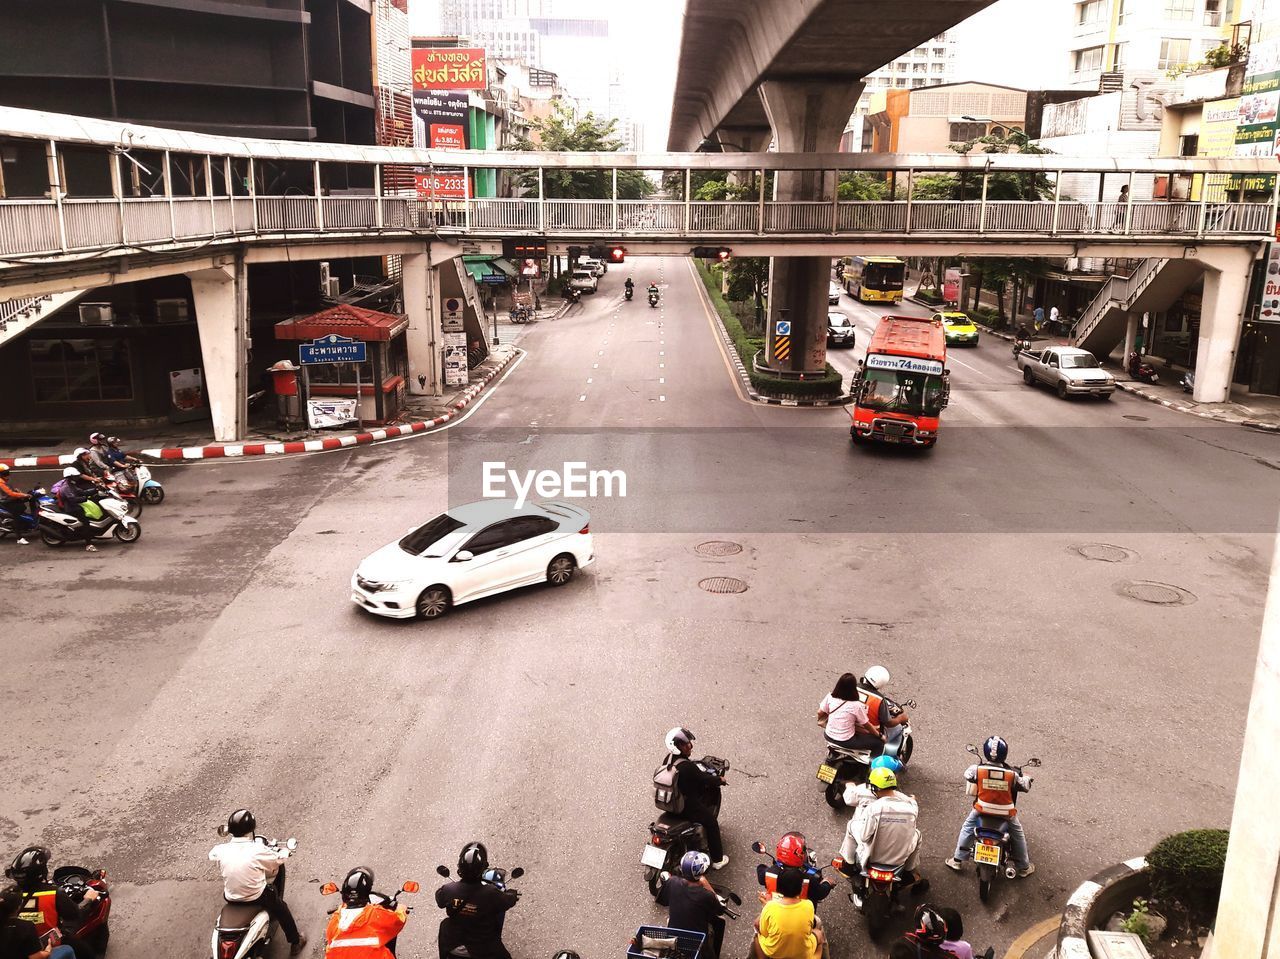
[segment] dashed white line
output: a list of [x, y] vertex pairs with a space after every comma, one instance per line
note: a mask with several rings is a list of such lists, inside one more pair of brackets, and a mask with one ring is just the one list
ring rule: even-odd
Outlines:
[[660, 384], [665, 384], [665, 377], [660, 377], [660, 381], [659, 379]]
[[665, 402], [666, 398], [665, 395], [660, 395], [659, 399], [661, 403], [662, 402]]
[[598, 363], [594, 363], [596, 364], [593, 364], [593, 369], [598, 369], [599, 364]]
[[594, 379], [589, 377], [586, 382], [588, 383], [586, 384], [592, 384]]
[[586, 397], [586, 393], [579, 396], [579, 401], [585, 401]]

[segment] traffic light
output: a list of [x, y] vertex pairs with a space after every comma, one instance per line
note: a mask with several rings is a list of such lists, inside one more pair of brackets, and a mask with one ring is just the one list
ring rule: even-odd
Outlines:
[[547, 258], [547, 245], [545, 240], [538, 238], [503, 238], [503, 255], [505, 259], [514, 260], [528, 258], [540, 259]]
[[613, 246], [609, 252], [609, 260], [611, 263], [618, 264], [625, 262], [626, 254], [626, 249], [621, 246]]
[[731, 257], [731, 250], [727, 248], [697, 247], [692, 249], [691, 253], [695, 257], [706, 259], [714, 259], [721, 263], [727, 262]]

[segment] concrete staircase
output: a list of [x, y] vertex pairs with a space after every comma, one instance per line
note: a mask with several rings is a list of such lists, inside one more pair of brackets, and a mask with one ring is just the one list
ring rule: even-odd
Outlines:
[[64, 293], [48, 294], [38, 297], [4, 300], [0, 300], [0, 347], [4, 346], [7, 342], [26, 332], [43, 319], [47, 318], [85, 295], [88, 290], [80, 290]]
[[1130, 314], [1166, 310], [1203, 271], [1203, 267], [1191, 261], [1175, 259], [1148, 258], [1128, 277], [1112, 276], [1102, 287], [1081, 316], [1075, 327], [1072, 340], [1075, 346], [1088, 350], [1097, 356], [1106, 357], [1124, 338], [1127, 319]]

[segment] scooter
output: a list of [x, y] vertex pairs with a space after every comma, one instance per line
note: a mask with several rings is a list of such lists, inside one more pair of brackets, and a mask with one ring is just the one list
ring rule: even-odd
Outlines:
[[633, 299], [633, 287], [626, 287], [624, 294], [625, 300], [629, 302]]
[[1015, 358], [1021, 353], [1031, 350], [1031, 340], [1028, 338], [1015, 340], [1012, 349], [1012, 353]]
[[650, 292], [648, 296], [648, 303], [651, 308], [656, 308], [659, 301], [659, 294], [656, 292]]
[[23, 512], [15, 514], [0, 510], [0, 539], [10, 536], [17, 538], [25, 538], [37, 534], [39, 523], [37, 515], [37, 502], [35, 498], [38, 494], [44, 494], [43, 490], [30, 490], [33, 498], [27, 502], [27, 507]]
[[1130, 353], [1127, 361], [1126, 368], [1130, 377], [1141, 382], [1152, 384], [1158, 382], [1158, 376], [1153, 366], [1143, 361], [1136, 351]]
[[[866, 781], [873, 757], [870, 750], [852, 749], [827, 742], [827, 756], [818, 768], [817, 779], [824, 784], [824, 795], [829, 806], [834, 809], [845, 808], [844, 794], [846, 785], [850, 783], [860, 784]], [[913, 754], [914, 745], [910, 722], [887, 728], [887, 738], [882, 754], [896, 760], [905, 768]], [[918, 705], [912, 700], [907, 700], [900, 704], [905, 709], [914, 709]]]
[[[677, 949], [675, 955], [689, 955], [696, 951], [699, 959], [716, 959], [722, 954], [725, 925], [724, 920], [738, 920], [742, 914], [733, 907], [742, 905], [742, 899], [734, 892], [718, 884], [711, 883], [711, 887], [720, 905], [720, 915], [713, 920], [706, 930], [671, 930], [666, 927], [642, 926], [632, 939], [629, 954], [638, 954], [639, 940], [647, 937], [670, 938], [673, 934], [680, 940], [685, 933], [705, 936], [701, 944], [689, 943], [690, 949], [683, 951]], [[671, 874], [663, 871], [660, 875], [660, 893]], [[659, 905], [666, 907], [670, 904], [659, 897]], [[710, 949], [701, 948], [710, 944]]]
[[140, 464], [125, 466], [116, 473], [118, 490], [136, 496], [145, 505], [157, 505], [165, 499], [164, 487], [155, 479], [147, 466]]
[[[815, 906], [824, 900], [834, 886], [823, 877], [822, 869], [817, 866], [816, 854], [809, 849], [800, 899], [811, 899]], [[764, 857], [766, 861], [757, 865], [757, 879], [767, 894], [772, 895], [777, 892], [777, 879], [783, 869], [796, 867], [788, 867], [777, 861], [762, 842], [756, 841], [751, 844], [751, 850]]]
[[[677, 870], [682, 856], [689, 851], [709, 851], [704, 829], [700, 823], [685, 819], [678, 813], [664, 812], [647, 827], [651, 838], [642, 851], [641, 862], [645, 867], [644, 876], [651, 895], [656, 899], [661, 889], [663, 872], [671, 873]], [[729, 769], [729, 761], [713, 756], [705, 756], [698, 764], [705, 771], [724, 777]], [[712, 810], [718, 818], [719, 806]]]
[[[97, 892], [97, 897], [81, 919], [72, 919], [59, 915], [58, 931], [64, 940], [72, 940], [78, 950], [82, 945], [92, 950], [94, 955], [100, 959], [106, 952], [110, 938], [109, 923], [111, 900], [105, 870], [91, 870], [77, 865], [66, 865], [55, 868], [52, 877], [53, 885], [62, 893], [78, 904], [83, 902], [89, 889]], [[22, 906], [19, 915], [34, 913], [37, 935], [44, 937], [51, 930], [39, 917], [40, 911], [35, 899], [28, 899]]]
[[570, 305], [579, 303], [581, 299], [581, 291], [573, 287], [566, 287], [564, 293], [564, 299], [570, 303]]
[[[978, 877], [980, 901], [988, 901], [993, 880], [1001, 874], [1007, 879], [1014, 879], [1017, 875], [1016, 866], [1008, 859], [1009, 833], [1009, 822], [1007, 818], [994, 816], [980, 816], [976, 829], [972, 855]], [[1031, 758], [1021, 766], [1009, 766], [1021, 777], [1024, 768], [1039, 768], [1042, 762], [1037, 758]], [[982, 759], [979, 748], [969, 743], [965, 750]]]
[[[482, 883], [493, 887], [503, 892], [507, 891], [511, 881], [521, 878], [524, 874], [524, 869], [518, 866], [508, 871], [498, 867], [491, 867], [485, 870], [481, 877]], [[470, 959], [470, 952], [466, 945], [462, 944], [452, 948], [447, 955], [451, 959]], [[444, 865], [437, 865], [436, 872], [443, 878], [452, 878], [449, 868]], [[497, 923], [497, 931], [500, 938], [505, 917], [505, 912]], [[517, 897], [521, 891], [513, 889]]]
[[[218, 914], [211, 940], [211, 959], [259, 959], [267, 955], [272, 938], [276, 930], [276, 923], [261, 905], [232, 902], [226, 902]], [[284, 842], [256, 836], [257, 841], [278, 852], [283, 852], [286, 857], [296, 850], [298, 843], [294, 837]], [[284, 901], [286, 870], [282, 862], [272, 883], [278, 897]], [[224, 823], [218, 827], [218, 835], [225, 836], [229, 833]]]
[[[113, 536], [122, 543], [132, 543], [137, 541], [142, 533], [140, 522], [128, 514], [128, 506], [124, 501], [108, 493], [95, 495], [94, 500], [100, 508], [102, 517], [88, 521], [91, 532], [90, 540]], [[56, 498], [44, 491], [38, 491], [38, 516], [40, 538], [48, 546], [60, 546], [69, 542], [83, 541], [82, 519], [58, 511]]]
[[849, 899], [857, 910], [866, 917], [868, 934], [873, 941], [881, 935], [898, 901], [901, 891], [909, 885], [904, 874], [905, 864], [896, 865], [869, 863], [862, 867], [847, 862], [840, 856], [831, 861], [832, 867], [850, 880]]
[[1195, 375], [1193, 370], [1188, 370], [1183, 373], [1180, 381], [1180, 385], [1185, 393], [1192, 393], [1194, 390]]
[[[390, 896], [374, 891], [370, 892], [370, 904], [382, 906], [389, 910], [394, 911], [398, 909], [398, 897], [402, 894], [417, 894], [420, 889], [419, 882], [409, 880], [404, 882], [398, 890]], [[321, 894], [327, 896], [339, 893], [339, 885], [333, 882], [326, 882], [320, 888]], [[394, 956], [396, 952], [397, 937], [388, 941], [386, 948]], [[327, 912], [329, 916], [343, 907], [340, 904]], [[406, 912], [412, 912], [412, 907], [406, 907]]]

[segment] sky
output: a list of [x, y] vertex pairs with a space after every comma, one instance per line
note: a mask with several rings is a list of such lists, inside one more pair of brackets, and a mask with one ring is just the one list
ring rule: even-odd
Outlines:
[[[610, 23], [611, 48], [606, 54], [622, 79], [632, 117], [645, 125], [645, 150], [665, 150], [685, 0], [563, 0], [570, 15], [607, 19]], [[999, 0], [957, 27], [956, 79], [983, 81], [1030, 89], [1051, 88], [1065, 82], [1066, 56], [1045, 56], [1045, 46], [1056, 47], [1051, 39], [1067, 29], [1070, 4], [1059, 0]], [[415, 35], [430, 35], [439, 31], [440, 0], [410, 0], [411, 29]], [[554, 71], [557, 65], [549, 63], [543, 66]], [[1051, 18], [1060, 14], [1060, 24]]]

